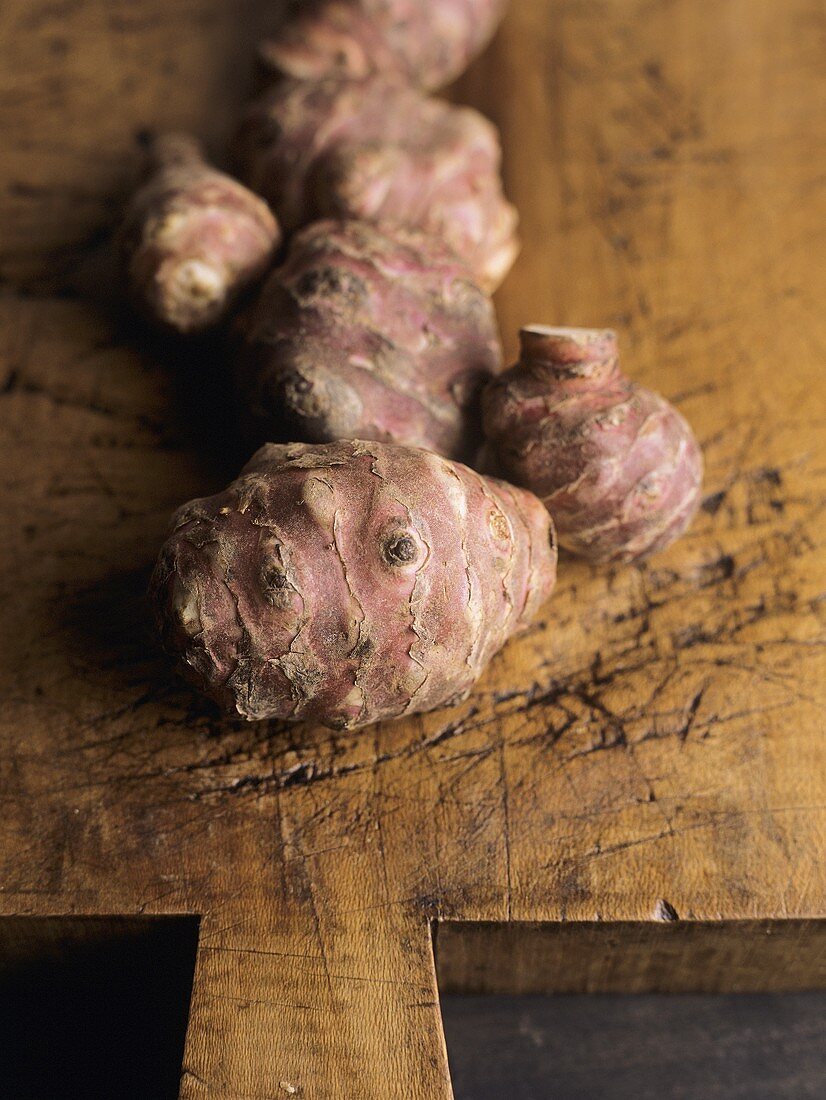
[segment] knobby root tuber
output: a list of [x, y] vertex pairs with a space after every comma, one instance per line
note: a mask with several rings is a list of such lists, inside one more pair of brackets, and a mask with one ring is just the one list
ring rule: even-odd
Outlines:
[[535, 614], [554, 586], [556, 557], [550, 517], [535, 496], [420, 449], [353, 440], [329, 445], [268, 445], [260, 450], [226, 491], [182, 507], [153, 574], [151, 589], [164, 642], [192, 678], [230, 713], [249, 719], [313, 719], [335, 728], [353, 728], [383, 719], [429, 710], [464, 698], [492, 655]]
[[286, 262], [270, 276], [244, 320], [237, 375], [242, 407], [257, 440], [302, 440], [316, 443], [358, 438], [421, 446], [459, 460], [468, 460], [480, 445], [480, 393], [485, 383], [501, 369], [501, 351], [492, 304], [450, 252], [422, 235], [398, 230], [391, 234], [365, 223], [325, 221], [314, 224], [294, 237]]
[[517, 253], [516, 212], [503, 196], [500, 175], [501, 149], [495, 127], [475, 111], [426, 96], [416, 89], [379, 79], [356, 82], [318, 82], [285, 81], [271, 90], [248, 111], [237, 138], [243, 176], [251, 187], [267, 199], [287, 231], [323, 217], [353, 218], [391, 227], [419, 229], [450, 247], [467, 266], [475, 281], [486, 290], [493, 290], [506, 275]]
[[483, 421], [497, 472], [541, 497], [554, 517], [561, 545], [596, 562], [637, 560], [666, 546], [685, 530], [699, 505], [702, 476], [702, 455], [688, 423], [665, 399], [627, 379], [620, 373], [615, 333], [608, 331], [531, 326], [522, 330], [520, 362], [491, 383], [483, 396]]
[[358, 79], [377, 73], [396, 74], [427, 89], [447, 84], [460, 74], [490, 39], [504, 12], [505, 0], [438, 0], [437, 4], [419, 0], [308, 0], [297, 0], [280, 34], [261, 48], [262, 59], [277, 73], [301, 79], [317, 80], [329, 76]]
[[153, 318], [184, 333], [201, 330], [221, 320], [242, 289], [260, 277], [268, 267], [281, 236], [275, 218], [264, 201], [234, 179], [206, 164], [197, 141], [185, 135], [168, 135], [154, 142], [151, 177], [132, 199], [119, 237], [131, 289], [138, 304]]

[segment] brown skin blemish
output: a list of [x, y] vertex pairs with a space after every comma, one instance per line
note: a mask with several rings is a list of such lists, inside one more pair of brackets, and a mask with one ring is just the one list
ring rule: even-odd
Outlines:
[[419, 549], [415, 540], [409, 535], [403, 533], [390, 536], [383, 544], [382, 553], [384, 559], [390, 566], [411, 564], [418, 557]]
[[508, 541], [510, 537], [510, 532], [508, 523], [504, 516], [498, 512], [492, 512], [490, 518], [490, 528], [495, 538], [501, 541]]

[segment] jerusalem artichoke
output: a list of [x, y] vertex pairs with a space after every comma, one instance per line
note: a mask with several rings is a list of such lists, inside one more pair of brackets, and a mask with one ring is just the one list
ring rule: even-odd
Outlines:
[[166, 135], [153, 145], [153, 172], [131, 201], [119, 239], [132, 292], [139, 305], [153, 318], [181, 332], [199, 331], [221, 320], [242, 289], [262, 275], [269, 264], [280, 237], [278, 226], [266, 203], [234, 179], [206, 164], [197, 141], [184, 135]]
[[238, 149], [244, 177], [250, 186], [269, 201], [287, 231], [322, 217], [355, 218], [388, 227], [417, 228], [448, 245], [467, 266], [474, 280], [487, 291], [496, 287], [508, 271], [518, 250], [515, 209], [503, 197], [499, 172], [501, 152], [495, 127], [475, 111], [425, 96], [415, 89], [380, 79], [357, 82], [318, 82], [284, 81], [251, 107], [239, 132]]
[[244, 338], [237, 375], [242, 406], [255, 435], [262, 440], [300, 440], [319, 443], [344, 438], [373, 439], [424, 447], [456, 459], [468, 460], [481, 443], [479, 395], [483, 386], [501, 367], [501, 351], [491, 301], [470, 280], [461, 264], [445, 249], [419, 234], [397, 231], [391, 235], [366, 223], [325, 221], [314, 224], [294, 237], [286, 262], [269, 277], [243, 325]]
[[383, 719], [429, 710], [464, 698], [492, 655], [535, 614], [554, 584], [556, 555], [549, 515], [534, 496], [423, 450], [372, 442], [349, 441], [328, 445], [268, 445], [260, 450], [226, 491], [182, 507], [154, 571], [151, 589], [163, 640], [189, 675], [229, 713], [248, 719], [312, 719], [335, 728], [353, 728]]
[[439, 0], [436, 4], [417, 0], [296, 0], [279, 36], [263, 45], [261, 52], [266, 63], [278, 73], [301, 79], [317, 80], [329, 76], [356, 80], [375, 73], [396, 74], [427, 89], [443, 86], [458, 76], [489, 40], [503, 13], [506, 0]]
[[690, 427], [677, 410], [657, 394], [626, 379], [619, 371], [616, 335], [609, 331], [532, 326], [522, 329], [520, 362], [491, 383], [483, 397], [484, 428], [493, 452], [497, 472], [541, 497], [555, 519], [561, 545], [596, 562], [638, 560], [666, 546], [685, 530], [698, 507], [702, 476], [702, 456]]

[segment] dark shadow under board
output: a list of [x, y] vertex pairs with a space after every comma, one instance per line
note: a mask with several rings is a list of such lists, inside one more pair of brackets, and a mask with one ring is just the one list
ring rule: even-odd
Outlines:
[[671, 995], [446, 995], [441, 1002], [455, 1100], [803, 1100], [826, 1097], [826, 993], [811, 992], [787, 994]]
[[664, 903], [662, 919], [643, 922], [445, 922], [433, 926], [434, 949], [443, 1021], [456, 1100], [803, 1100], [826, 1097], [826, 920], [684, 921]]
[[199, 921], [197, 916], [143, 917], [0, 917], [0, 1097], [18, 1100], [173, 1100], [177, 1097], [194, 970]]

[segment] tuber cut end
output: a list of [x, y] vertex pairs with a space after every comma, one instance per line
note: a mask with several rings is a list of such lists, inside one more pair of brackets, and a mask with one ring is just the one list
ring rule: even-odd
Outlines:
[[242, 292], [264, 274], [280, 241], [280, 228], [265, 202], [231, 177], [211, 167], [205, 160], [199, 141], [185, 134], [163, 134], [152, 141], [149, 177], [132, 198], [119, 233], [119, 246], [133, 298], [138, 306], [154, 320], [185, 334], [205, 329], [221, 321]]
[[165, 271], [163, 284], [159, 289], [160, 309], [167, 321], [180, 331], [185, 332], [201, 327], [220, 317], [227, 292], [227, 280], [224, 272], [201, 260], [189, 259], [177, 264], [174, 269]]
[[605, 378], [618, 369], [618, 350], [616, 333], [609, 329], [593, 329], [570, 327], [554, 327], [537, 324], [522, 327], [519, 334], [520, 346], [520, 361], [523, 365], [532, 367], [537, 366], [560, 377]]

